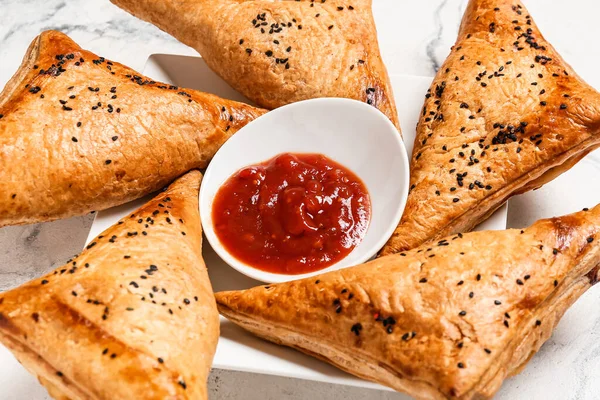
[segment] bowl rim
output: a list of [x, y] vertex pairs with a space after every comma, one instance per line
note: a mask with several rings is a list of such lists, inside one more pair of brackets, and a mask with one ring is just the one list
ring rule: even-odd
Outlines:
[[[376, 108], [361, 101], [344, 98], [318, 98], [305, 100], [289, 104], [268, 112], [250, 122], [229, 138], [217, 151], [205, 171], [199, 193], [199, 210], [203, 231], [210, 245], [217, 255], [227, 264], [239, 272], [251, 278], [262, 282], [277, 283], [301, 279], [361, 264], [373, 258], [393, 234], [402, 216], [407, 202], [410, 174], [409, 157], [401, 133], [394, 125], [389, 118]], [[212, 222], [212, 199], [208, 197], [209, 188], [205, 182], [210, 181], [213, 173], [217, 167], [219, 154], [236, 145], [237, 138], [251, 134], [252, 129], [248, 129], [274, 113], [285, 112], [301, 107], [305, 107], [307, 103], [316, 104], [320, 107], [334, 103], [361, 108], [363, 112], [370, 113], [378, 118], [386, 119], [384, 123], [394, 135], [395, 141], [399, 148], [401, 167], [402, 171], [397, 172], [403, 175], [404, 186], [401, 190], [400, 201], [389, 224], [375, 243], [367, 248], [361, 250], [364, 254], [358, 257], [352, 265], [339, 265], [361, 245], [359, 243], [348, 255], [332, 265], [316, 271], [302, 274], [281, 274], [260, 270], [237, 259], [222, 245], [215, 231]], [[320, 153], [350, 169], [363, 181], [362, 177], [352, 168], [340, 162], [325, 152], [316, 150], [312, 153]], [[265, 161], [286, 151], [279, 151], [268, 157]], [[369, 227], [373, 221], [371, 216]], [[227, 179], [236, 172], [232, 172]], [[365, 237], [370, 233], [368, 229]], [[245, 164], [237, 169], [244, 168]], [[219, 187], [224, 182], [219, 182]], [[216, 163], [212, 160], [218, 159]], [[371, 199], [373, 195], [369, 192]]]

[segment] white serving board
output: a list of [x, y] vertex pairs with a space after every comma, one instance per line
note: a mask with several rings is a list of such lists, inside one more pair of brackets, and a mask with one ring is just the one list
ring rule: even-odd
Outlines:
[[[213, 368], [282, 376], [362, 387], [390, 390], [382, 386], [353, 377], [328, 364], [291, 349], [275, 345], [259, 339], [221, 318], [221, 335], [213, 363]], [[250, 102], [235, 91], [207, 67], [201, 58], [197, 57], [170, 55], [151, 55], [142, 73], [156, 80], [213, 93], [222, 97], [245, 102]], [[404, 138], [409, 156], [412, 152], [416, 125], [426, 92], [433, 78], [399, 75], [391, 77]], [[0, 392], [10, 393], [10, 399], [46, 400], [50, 398], [41, 385], [37, 384], [32, 376], [28, 374], [7, 349], [0, 345], [0, 388]], [[203, 254], [208, 268], [211, 281], [215, 291], [249, 288], [261, 284], [237, 272], [222, 261], [214, 252], [206, 240], [204, 240]], [[145, 203], [151, 196], [98, 213], [90, 231], [86, 244], [121, 218]], [[478, 227], [478, 229], [505, 229], [507, 219], [507, 207], [505, 204], [489, 219]], [[398, 399], [410, 399], [406, 395], [398, 394]]]
[[[221, 335], [213, 365], [215, 368], [267, 374], [365, 387], [383, 389], [383, 387], [351, 376], [323, 362], [290, 349], [268, 343], [255, 337], [221, 317]], [[234, 90], [206, 66], [203, 60], [199, 57], [156, 54], [151, 56], [146, 63], [143, 73], [155, 80], [216, 94], [222, 97], [248, 103], [252, 103]], [[407, 151], [411, 154], [415, 135], [415, 129], [426, 92], [431, 82], [432, 78], [397, 75], [391, 77]], [[214, 291], [248, 288], [262, 284], [241, 274], [230, 267], [219, 258], [205, 239], [203, 253], [209, 272]], [[122, 217], [139, 207], [151, 196], [122, 206], [100, 212], [94, 222], [88, 237], [87, 243]], [[506, 228], [507, 210], [506, 204], [477, 229], [502, 229]]]

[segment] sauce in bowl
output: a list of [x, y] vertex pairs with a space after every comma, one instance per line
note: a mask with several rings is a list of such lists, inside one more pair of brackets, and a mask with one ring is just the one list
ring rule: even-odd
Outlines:
[[244, 168], [233, 175], [220, 187], [213, 201], [212, 218], [215, 233], [225, 249], [238, 260], [257, 269], [274, 273], [289, 274], [301, 274], [319, 270], [334, 264], [344, 258], [359, 244], [366, 233], [371, 215], [371, 206], [368, 192], [362, 181], [350, 170], [321, 154], [300, 154], [284, 153], [262, 163]]

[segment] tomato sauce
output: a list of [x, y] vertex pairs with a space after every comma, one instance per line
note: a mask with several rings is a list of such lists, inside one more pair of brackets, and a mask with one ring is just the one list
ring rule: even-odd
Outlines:
[[370, 221], [371, 209], [369, 194], [361, 180], [350, 170], [321, 154], [300, 154], [284, 153], [262, 163], [244, 168], [233, 175], [218, 190], [213, 203], [212, 216], [215, 231], [222, 245], [236, 258], [246, 264], [264, 271], [286, 274], [300, 274], [320, 270], [339, 261], [352, 251], [365, 235]]

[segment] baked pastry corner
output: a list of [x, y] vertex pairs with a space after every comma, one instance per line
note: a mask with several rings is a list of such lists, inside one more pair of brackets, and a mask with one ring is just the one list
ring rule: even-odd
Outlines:
[[209, 67], [237, 90], [260, 106], [271, 109], [302, 100], [323, 97], [343, 97], [365, 102], [379, 109], [400, 129], [395, 103], [388, 74], [380, 54], [375, 23], [371, 12], [371, 0], [340, 1], [336, 0], [316, 1], [196, 0], [188, 1], [166, 0], [110, 0], [115, 4], [137, 17], [153, 24], [199, 52]]
[[597, 282], [600, 265], [600, 205], [593, 209], [561, 217], [538, 221], [527, 229], [457, 234], [406, 252], [379, 258], [366, 264], [296, 281], [216, 294], [218, 307], [221, 314], [250, 332], [278, 344], [289, 346], [330, 363], [356, 376], [382, 384], [420, 399], [488, 399], [495, 394], [506, 377], [518, 373], [549, 337], [566, 309], [584, 292]]
[[201, 177], [200, 171], [192, 171], [179, 179], [152, 200], [95, 238], [80, 255], [48, 274], [0, 295], [0, 340], [32, 374], [36, 376], [54, 398], [75, 400], [110, 399], [207, 399], [206, 384], [219, 334], [219, 323], [215, 300], [201, 253], [202, 236], [198, 207], [198, 193]]
[[465, 12], [457, 41], [446, 61], [439, 70], [427, 94], [418, 125], [411, 165], [410, 191], [402, 220], [380, 255], [385, 255], [406, 250], [457, 232], [468, 232], [488, 217], [510, 197], [539, 187], [566, 171], [600, 144], [600, 94], [582, 80], [543, 37], [526, 8], [517, 0], [471, 0]]
[[158, 190], [191, 169], [205, 168], [214, 154], [229, 137], [249, 122], [263, 114], [263, 110], [208, 94], [154, 81], [121, 64], [106, 59], [80, 47], [65, 34], [55, 31], [45, 31], [33, 40], [19, 68], [0, 95], [0, 226], [43, 222], [85, 214], [123, 204]]

